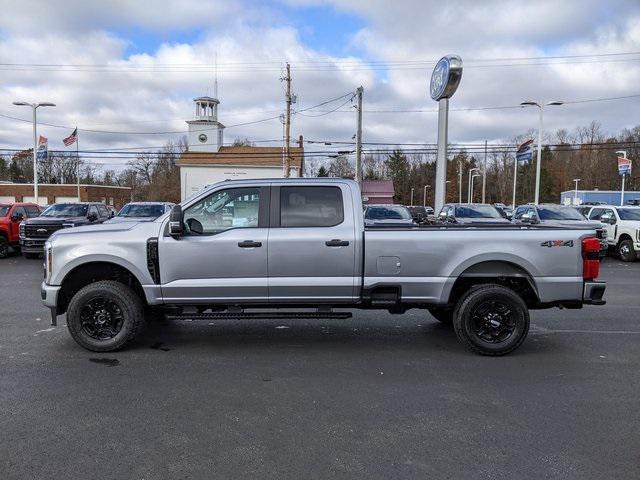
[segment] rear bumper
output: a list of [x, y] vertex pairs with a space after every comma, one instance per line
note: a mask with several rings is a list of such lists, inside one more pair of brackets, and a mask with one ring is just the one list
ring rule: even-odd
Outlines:
[[600, 281], [590, 281], [584, 282], [583, 291], [583, 304], [592, 305], [603, 305], [607, 303], [603, 300], [603, 296], [605, 292], [606, 286], [606, 282]]

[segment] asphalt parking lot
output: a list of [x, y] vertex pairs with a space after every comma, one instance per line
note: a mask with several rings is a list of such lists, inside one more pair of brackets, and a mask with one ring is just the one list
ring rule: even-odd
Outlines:
[[150, 327], [143, 339], [126, 351], [109, 354], [90, 353], [73, 343], [62, 321], [56, 329], [49, 326], [48, 311], [40, 305], [41, 262], [14, 257], [0, 263], [0, 479], [99, 478], [127, 479], [206, 478], [351, 478], [614, 479], [640, 478], [640, 297], [638, 293], [640, 262], [627, 265], [611, 258], [604, 261], [601, 278], [608, 280], [607, 305], [571, 311], [551, 310], [533, 312], [531, 335], [516, 353], [503, 358], [486, 358], [472, 354], [459, 345], [453, 332], [421, 311], [412, 311], [401, 317], [379, 312], [356, 312], [352, 320], [178, 322]]

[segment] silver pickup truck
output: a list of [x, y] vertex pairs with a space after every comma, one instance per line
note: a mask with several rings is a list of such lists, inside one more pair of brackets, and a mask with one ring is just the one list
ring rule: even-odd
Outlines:
[[383, 309], [400, 314], [411, 308], [427, 309], [437, 320], [452, 324], [461, 343], [483, 355], [504, 355], [521, 345], [529, 331], [529, 310], [553, 307], [580, 308], [585, 304], [602, 305], [605, 283], [596, 280], [599, 272], [599, 242], [594, 228], [566, 228], [505, 224], [401, 226], [364, 226], [360, 188], [354, 181], [342, 179], [267, 179], [222, 182], [211, 186], [152, 222], [98, 225], [60, 230], [48, 240], [45, 250], [45, 277], [41, 292], [44, 305], [50, 308], [54, 325], [58, 316], [66, 313], [69, 332], [80, 345], [92, 351], [111, 351], [121, 348], [136, 338], [147, 320], [160, 314], [175, 319], [262, 318], [349, 318], [351, 309]]

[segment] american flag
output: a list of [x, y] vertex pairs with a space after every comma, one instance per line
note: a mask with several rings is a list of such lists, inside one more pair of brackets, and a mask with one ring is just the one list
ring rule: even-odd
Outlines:
[[65, 146], [69, 146], [73, 144], [77, 141], [77, 127], [76, 127], [70, 136], [67, 137], [63, 139], [63, 142]]

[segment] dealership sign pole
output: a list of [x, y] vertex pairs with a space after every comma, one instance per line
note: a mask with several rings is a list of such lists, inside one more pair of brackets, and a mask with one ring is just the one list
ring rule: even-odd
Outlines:
[[436, 213], [440, 211], [445, 202], [446, 194], [447, 148], [449, 99], [456, 91], [461, 79], [462, 73], [462, 61], [460, 57], [456, 55], [447, 55], [438, 61], [432, 73], [430, 84], [430, 95], [433, 100], [437, 101], [439, 106], [438, 113], [438, 142], [436, 167], [435, 190], [434, 208]]
[[631, 160], [627, 158], [627, 151], [617, 151], [616, 153], [623, 156], [618, 156], [617, 160], [618, 162], [618, 169], [619, 173], [622, 177], [622, 181], [620, 202], [620, 206], [624, 206], [625, 175], [631, 175]]

